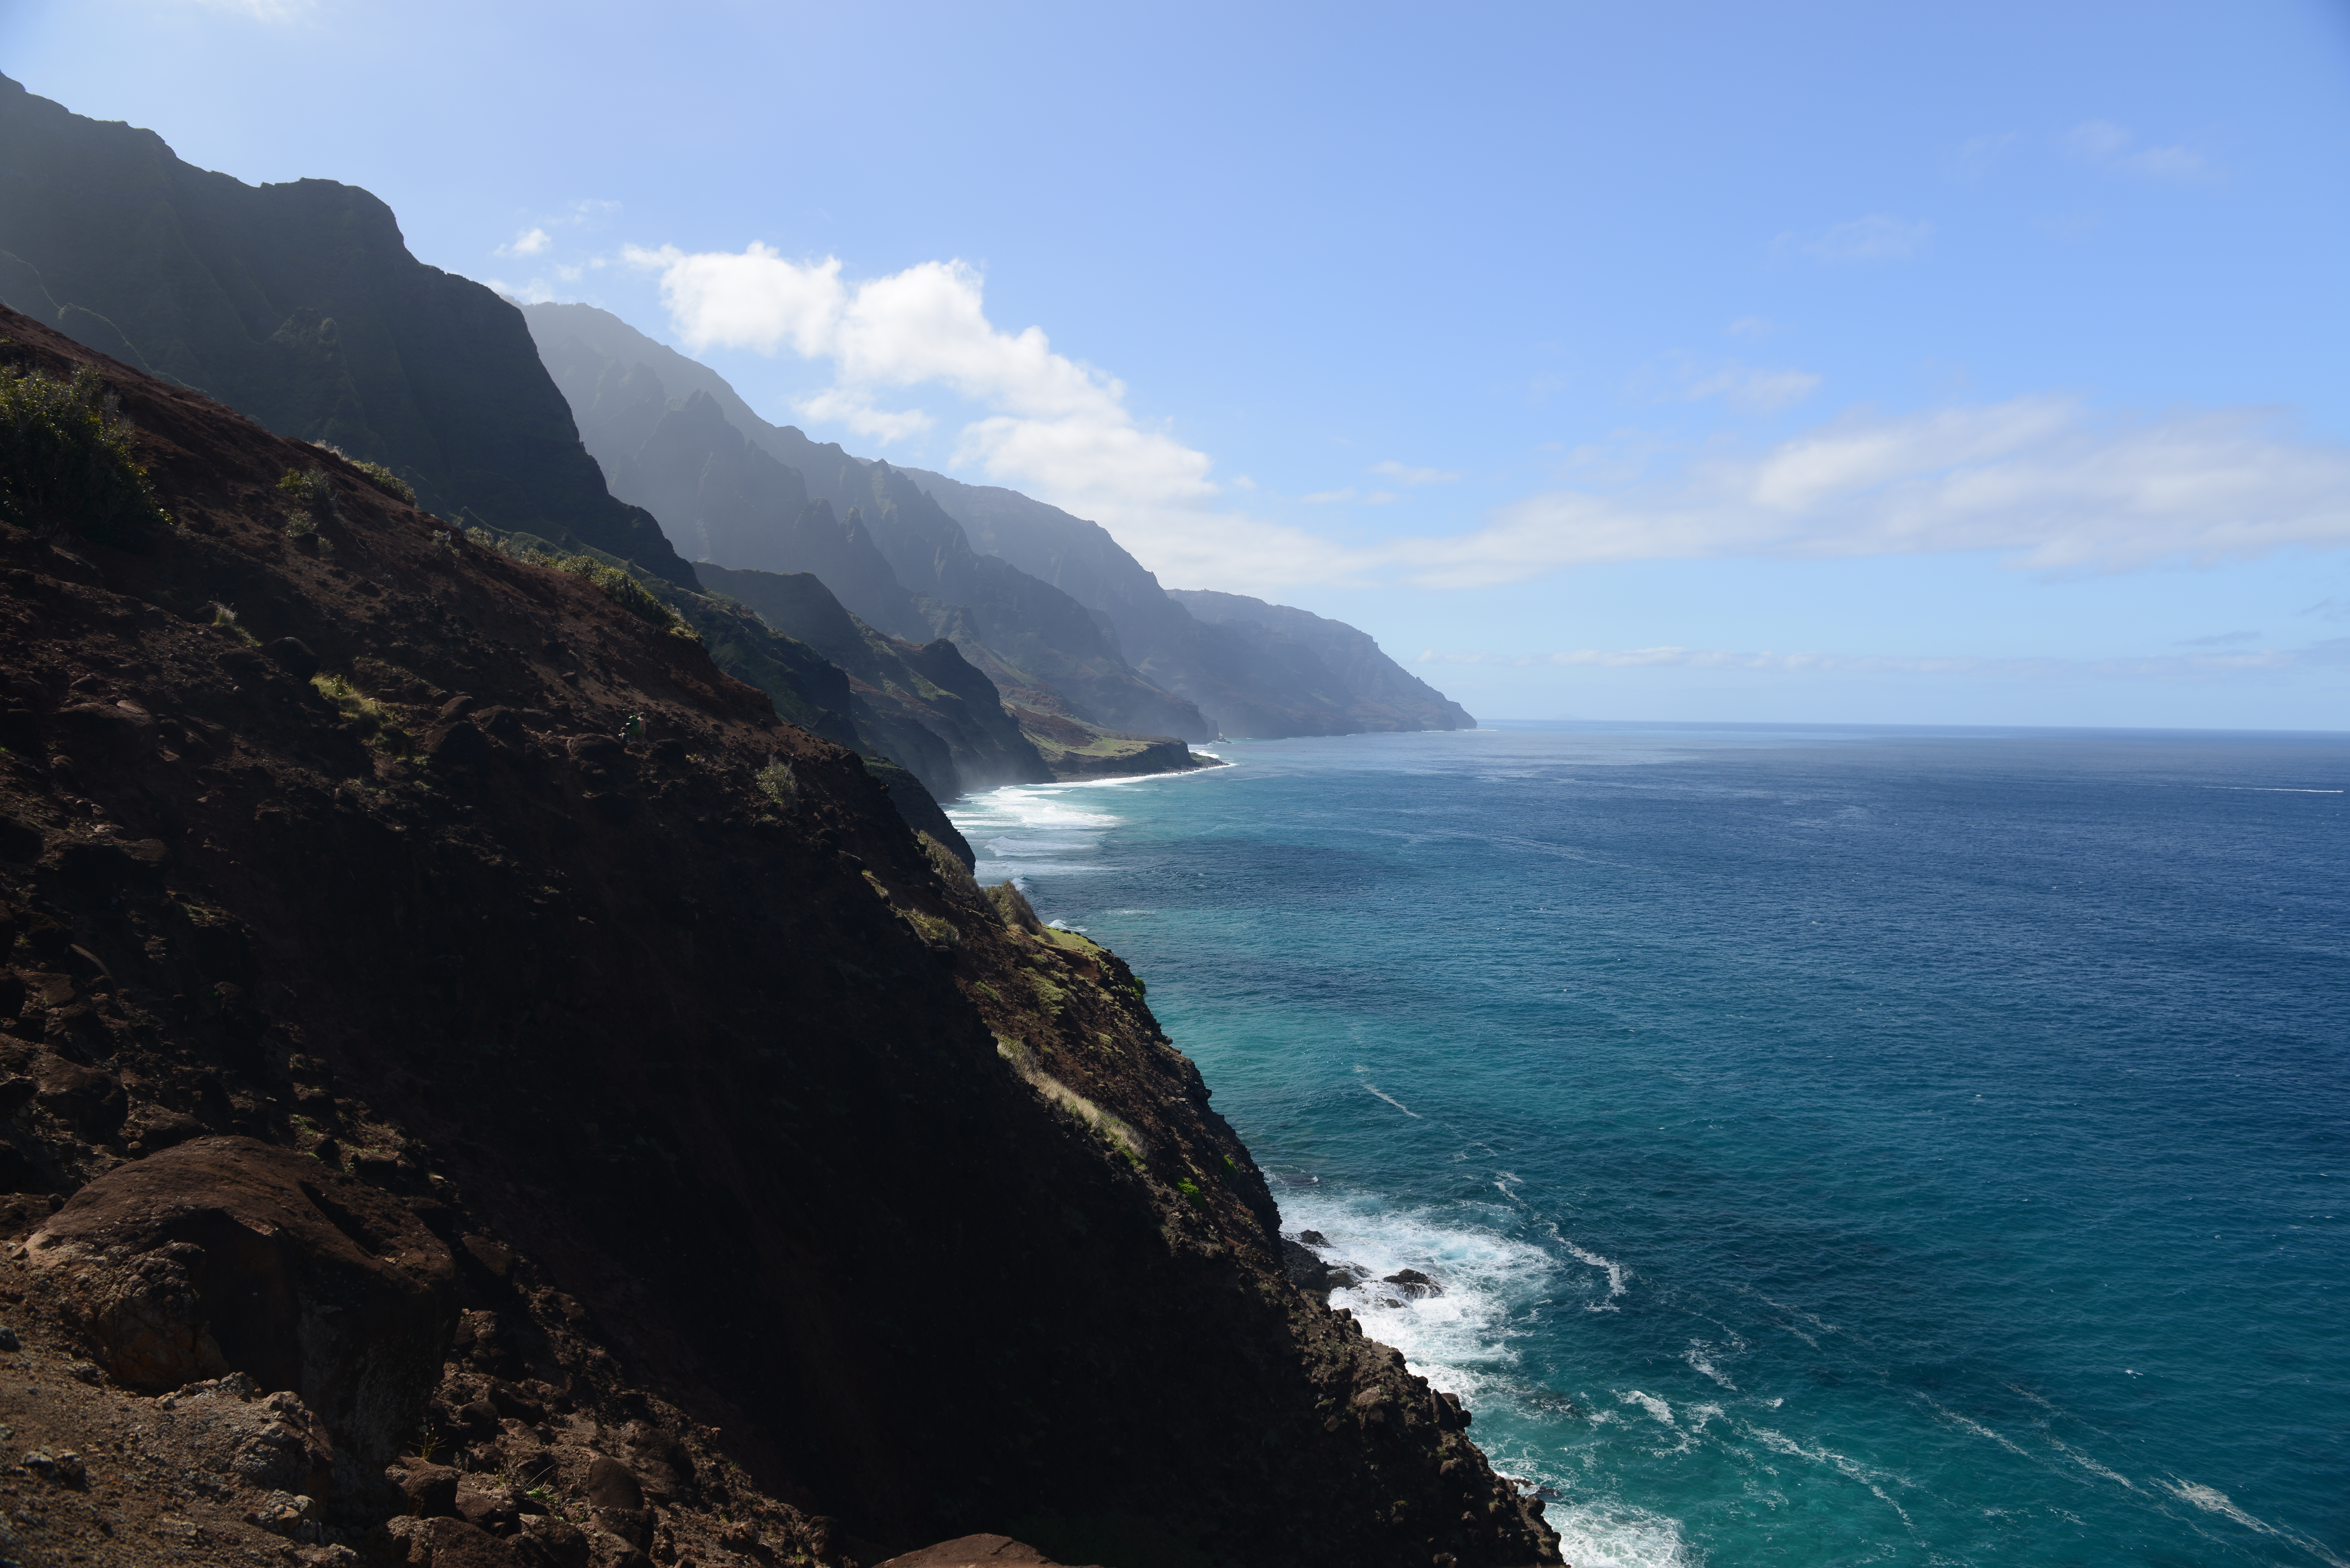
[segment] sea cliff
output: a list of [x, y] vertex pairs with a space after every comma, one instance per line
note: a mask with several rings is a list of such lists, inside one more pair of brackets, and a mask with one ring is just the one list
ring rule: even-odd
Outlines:
[[0, 533], [0, 918], [7, 942], [0, 1037], [9, 1259], [0, 1276], [28, 1376], [0, 1394], [0, 1418], [43, 1458], [11, 1529], [32, 1557], [241, 1563], [256, 1552], [418, 1564], [858, 1562], [983, 1529], [1021, 1536], [1065, 1561], [1111, 1563], [1513, 1563], [1555, 1561], [1552, 1536], [1465, 1437], [1466, 1414], [1285, 1276], [1269, 1189], [1123, 961], [972, 882], [954, 855], [917, 838], [854, 752], [793, 726], [658, 612], [595, 580], [473, 546], [354, 466], [2, 312], [0, 361], [56, 381], [95, 364], [169, 520], [99, 531], [25, 511]]

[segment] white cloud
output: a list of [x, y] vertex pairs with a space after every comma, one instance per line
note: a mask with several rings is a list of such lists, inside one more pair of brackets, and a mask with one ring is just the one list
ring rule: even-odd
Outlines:
[[2130, 142], [2130, 135], [2125, 129], [2105, 121], [2088, 121], [2074, 128], [2066, 138], [2068, 150], [2077, 158], [2093, 162], [2104, 161], [2118, 154]]
[[1406, 486], [1417, 486], [1457, 481], [1461, 476], [1457, 472], [1424, 467], [1409, 467], [1391, 459], [1374, 464], [1367, 472], [1391, 479]]
[[[1892, 417], [1859, 410], [1764, 448], [1726, 438], [1690, 452], [1635, 431], [1567, 454], [1558, 485], [1499, 507], [1468, 532], [1353, 544], [1234, 510], [1206, 454], [1136, 419], [1118, 379], [1055, 351], [1041, 327], [1006, 333], [986, 318], [980, 275], [959, 262], [934, 262], [852, 284], [835, 257], [796, 263], [758, 244], [735, 254], [629, 249], [627, 262], [656, 272], [672, 320], [688, 348], [727, 345], [828, 361], [832, 384], [802, 403], [803, 411], [885, 442], [911, 439], [938, 422], [907, 394], [941, 387], [979, 406], [954, 433], [953, 462], [1100, 522], [1168, 583], [1260, 591], [1299, 584], [1402, 580], [1435, 587], [1478, 587], [1611, 561], [1741, 556], [1803, 558], [1991, 551], [2028, 570], [2085, 572], [2211, 563], [2297, 546], [2350, 546], [2350, 451], [2299, 440], [2260, 410], [2187, 410], [2138, 419], [2103, 417], [2065, 398], [2034, 397]], [[1711, 394], [1780, 407], [1817, 385], [1807, 372], [1734, 368]], [[1393, 502], [1397, 491], [1347, 489], [1305, 496], [1315, 505]], [[1449, 475], [1388, 460], [1369, 471], [1407, 483]], [[536, 278], [516, 295], [546, 297]]]
[[2269, 415], [2246, 410], [2188, 412], [2140, 421], [2100, 420], [2067, 399], [2030, 398], [1896, 418], [1856, 412], [1754, 454], [1721, 443], [1701, 451], [1671, 481], [1635, 481], [1613, 491], [1560, 488], [1500, 507], [1486, 528], [1451, 538], [1396, 541], [1382, 548], [1386, 561], [1429, 586], [1474, 587], [1529, 577], [1569, 566], [1622, 560], [1731, 556], [1811, 557], [1980, 551], [2004, 552], [2015, 565], [2047, 571], [2118, 571], [2168, 563], [2207, 564], [2300, 545], [2350, 545], [2350, 451], [2295, 441]]
[[1671, 645], [1624, 649], [1579, 649], [1544, 654], [1500, 654], [1485, 651], [1422, 651], [1416, 662], [1532, 667], [1730, 670], [1794, 674], [1988, 675], [2035, 680], [2077, 676], [2175, 680], [2183, 677], [2223, 677], [2350, 663], [2350, 639], [2334, 639], [2297, 649], [2259, 649], [2232, 652], [2084, 659], [1853, 655], [1812, 651], [1783, 653], [1698, 649]]
[[2181, 146], [2143, 148], [2128, 157], [2127, 165], [2136, 171], [2156, 178], [2184, 181], [2199, 178], [2210, 172], [2210, 162], [2200, 154]]
[[289, 22], [307, 16], [316, 9], [316, 0], [192, 0], [208, 9], [234, 12], [265, 23]]
[[1974, 137], [1961, 145], [1955, 159], [1960, 178], [1971, 182], [1980, 179], [1988, 172], [2002, 152], [2019, 140], [2013, 132]]
[[549, 303], [557, 297], [543, 278], [534, 278], [522, 285], [514, 285], [496, 278], [488, 278], [484, 282], [496, 293], [519, 304]]
[[552, 245], [552, 238], [544, 228], [534, 226], [520, 233], [513, 242], [497, 246], [494, 254], [501, 256], [516, 257], [537, 255], [546, 252]]
[[1831, 227], [1814, 235], [1781, 234], [1773, 243], [1773, 249], [1781, 254], [1797, 254], [1827, 263], [1848, 264], [1908, 258], [1924, 251], [1932, 234], [1931, 225], [1924, 222], [1908, 222], [1882, 214], [1874, 214]]
[[2183, 146], [2138, 146], [2129, 130], [2106, 121], [2092, 120], [2074, 127], [2065, 137], [2066, 149], [2076, 160], [2095, 166], [2119, 169], [2151, 178], [2174, 181], [2193, 181], [2210, 173], [2210, 163], [2204, 156]]
[[1803, 400], [1822, 383], [1819, 375], [1794, 369], [1767, 370], [1733, 362], [1690, 381], [1682, 394], [1691, 401], [1719, 397], [1736, 407], [1757, 412], [1776, 412]]
[[985, 317], [982, 275], [961, 261], [924, 263], [885, 276], [850, 284], [837, 257], [796, 262], [756, 243], [739, 253], [685, 253], [674, 247], [627, 249], [628, 263], [657, 273], [669, 315], [689, 348], [725, 346], [830, 361], [834, 384], [798, 405], [807, 418], [837, 422], [885, 444], [932, 429], [935, 420], [922, 409], [889, 405], [921, 386], [940, 386], [992, 411], [957, 431], [951, 461], [1102, 523], [1144, 562], [1173, 582], [1273, 586], [1327, 579], [1345, 553], [1303, 531], [1224, 511], [1209, 457], [1134, 418], [1121, 381], [1054, 351], [1041, 327], [1003, 332]]
[[1742, 316], [1731, 322], [1725, 330], [1728, 335], [1736, 337], [1749, 337], [1757, 338], [1774, 335], [1782, 329], [1777, 324], [1766, 318], [1753, 316]]

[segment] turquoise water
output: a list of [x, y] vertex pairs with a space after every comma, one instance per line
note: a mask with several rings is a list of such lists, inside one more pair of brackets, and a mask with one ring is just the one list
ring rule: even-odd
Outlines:
[[1113, 945], [1149, 980], [1152, 1004], [1276, 1183], [1287, 1231], [1318, 1231], [1333, 1261], [1428, 1272], [1445, 1293], [1409, 1301], [1374, 1281], [1338, 1298], [1438, 1385], [1461, 1393], [1497, 1468], [1545, 1488], [1575, 1564], [2345, 1564], [2350, 1553], [2350, 737], [1556, 726], [1224, 745], [1235, 767], [1177, 778], [998, 791], [954, 808], [991, 880], [1017, 875], [1043, 912]]

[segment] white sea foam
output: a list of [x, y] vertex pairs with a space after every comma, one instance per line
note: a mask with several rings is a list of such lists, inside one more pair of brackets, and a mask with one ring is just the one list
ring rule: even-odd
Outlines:
[[2273, 1525], [2249, 1513], [2215, 1488], [2174, 1477], [2161, 1485], [2176, 1497], [2209, 1513], [2220, 1516], [2256, 1532], [2289, 1542], [2335, 1568], [2350, 1568], [2350, 1564], [2322, 1543], [2290, 1529]]
[[2214, 786], [2225, 790], [2247, 793], [2277, 793], [2342, 794], [2346, 793], [2341, 788], [2324, 788], [2284, 786]]
[[1769, 1428], [1750, 1424], [1743, 1426], [1745, 1434], [1763, 1446], [1789, 1457], [1796, 1457], [1834, 1469], [1852, 1480], [1876, 1489], [1879, 1483], [1889, 1481], [1901, 1486], [1910, 1484], [1905, 1478], [1867, 1465], [1825, 1447], [1807, 1448], [1795, 1439]]
[[1373, 1096], [1414, 1119], [1423, 1119], [1419, 1113], [1413, 1111], [1398, 1099], [1383, 1091], [1375, 1085], [1367, 1082], [1362, 1085]]
[[1691, 1339], [1682, 1359], [1695, 1370], [1727, 1391], [1738, 1392], [1736, 1384], [1715, 1366], [1711, 1356], [1718, 1348], [1707, 1340]]
[[2089, 1472], [2135, 1491], [2139, 1489], [2129, 1479], [2098, 1462], [2051, 1435], [2046, 1440]]
[[1943, 1406], [1929, 1397], [1921, 1394], [1917, 1396], [1946, 1420], [1963, 1430], [1993, 1442], [2019, 1457], [2038, 1464], [2044, 1463], [2041, 1459], [2002, 1434]]
[[1546, 1522], [1559, 1533], [1561, 1556], [1577, 1568], [1695, 1568], [1703, 1559], [1686, 1543], [1676, 1520], [1609, 1499], [1552, 1504], [1545, 1516]]
[[[1526, 1330], [1512, 1325], [1531, 1304], [1555, 1293], [1558, 1264], [1544, 1249], [1490, 1229], [1473, 1205], [1391, 1210], [1368, 1195], [1344, 1196], [1323, 1189], [1286, 1189], [1280, 1194], [1284, 1229], [1316, 1231], [1327, 1239], [1325, 1260], [1367, 1270], [1368, 1279], [1331, 1293], [1331, 1304], [1353, 1310], [1367, 1336], [1402, 1350], [1411, 1369], [1475, 1407], [1499, 1396], [1518, 1359], [1514, 1343]], [[1428, 1274], [1441, 1286], [1442, 1294], [1412, 1297], [1382, 1278], [1408, 1268]], [[1507, 1212], [1491, 1204], [1485, 1214], [1500, 1219]]]
[[1653, 1419], [1669, 1427], [1675, 1426], [1673, 1412], [1668, 1401], [1637, 1389], [1616, 1392], [1620, 1403], [1638, 1406], [1646, 1411]]
[[1622, 1265], [1589, 1251], [1565, 1237], [1555, 1222], [1545, 1222], [1548, 1231], [1560, 1247], [1586, 1266], [1603, 1271], [1607, 1278], [1607, 1301], [1586, 1304], [1588, 1311], [1615, 1311], [1614, 1299], [1625, 1294], [1627, 1272]]

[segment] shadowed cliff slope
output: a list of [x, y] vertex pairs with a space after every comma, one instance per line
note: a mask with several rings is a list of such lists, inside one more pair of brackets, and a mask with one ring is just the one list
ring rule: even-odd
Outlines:
[[1139, 677], [1083, 605], [1002, 559], [972, 550], [960, 524], [902, 473], [885, 463], [868, 463], [757, 421], [715, 374], [635, 333], [605, 312], [583, 306], [534, 305], [525, 314], [550, 371], [574, 408], [586, 441], [609, 472], [614, 492], [657, 514], [698, 557], [732, 567], [816, 575], [862, 619], [892, 636], [923, 643], [945, 635], [998, 683], [1040, 687], [1044, 706], [1106, 728], [1203, 740], [1215, 731], [1192, 704]]
[[[341, 463], [120, 366], [102, 363], [176, 526], [111, 546], [0, 526], [0, 909], [6, 946], [7, 1225], [34, 1244], [5, 1267], [36, 1355], [88, 1355], [93, 1379], [11, 1409], [60, 1447], [81, 1421], [89, 1474], [28, 1480], [57, 1490], [36, 1527], [95, 1562], [140, 1562], [116, 1524], [156, 1506], [147, 1445], [197, 1440], [199, 1427], [132, 1397], [185, 1374], [229, 1417], [268, 1390], [217, 1373], [291, 1378], [261, 1477], [336, 1476], [323, 1516], [233, 1467], [185, 1507], [251, 1511], [173, 1538], [182, 1561], [232, 1563], [318, 1529], [381, 1560], [423, 1564], [850, 1560], [997, 1528], [1070, 1562], [1483, 1565], [1555, 1560], [1549, 1535], [1464, 1438], [1460, 1410], [1284, 1276], [1267, 1187], [1117, 956], [1035, 918], [913, 838], [857, 756], [775, 718], [768, 700], [590, 581], [463, 545]], [[276, 1367], [232, 1331], [269, 1257], [255, 1224], [285, 1239], [365, 1238], [336, 1273], [293, 1260], [285, 1310], [306, 1323], [400, 1302], [390, 1373]], [[0, 314], [0, 358], [57, 376], [91, 356], [22, 317]], [[279, 477], [317, 464], [333, 496], [328, 522], [289, 537]], [[163, 1355], [144, 1324], [176, 1325]]]
[[934, 746], [943, 761], [921, 774], [935, 793], [948, 796], [1012, 784], [1048, 782], [1053, 774], [1002, 702], [996, 687], [943, 637], [920, 645], [885, 636], [849, 613], [815, 575], [730, 570], [706, 565], [700, 568], [708, 588], [745, 605], [775, 629], [813, 649], [848, 676], [857, 728], [881, 752], [901, 760], [926, 756]]
[[383, 463], [415, 487], [421, 505], [444, 516], [605, 549], [681, 585], [695, 580], [649, 514], [611, 498], [516, 310], [484, 286], [421, 264], [407, 250], [390, 209], [366, 191], [321, 179], [256, 187], [183, 163], [153, 131], [85, 119], [0, 76], [0, 300], [104, 352], [213, 396], [277, 433], [333, 444], [360, 460]]

